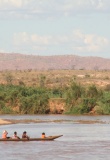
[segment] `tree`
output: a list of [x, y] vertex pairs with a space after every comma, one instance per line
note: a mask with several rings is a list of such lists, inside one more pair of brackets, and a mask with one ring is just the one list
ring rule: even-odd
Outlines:
[[11, 73], [7, 73], [5, 77], [5, 78], [7, 82], [7, 84], [12, 84], [13, 79], [13, 75], [12, 77]]
[[40, 87], [45, 87], [45, 84], [46, 76], [41, 74], [39, 78]]
[[95, 85], [93, 85], [89, 87], [87, 91], [87, 96], [90, 98], [97, 97], [98, 95], [99, 94], [97, 89]]
[[79, 84], [78, 84], [74, 82], [72, 82], [72, 83], [68, 90], [67, 89], [66, 98], [66, 105], [68, 108], [69, 109], [73, 108], [78, 102], [79, 104], [79, 100], [82, 96], [84, 92], [83, 86], [82, 88]]

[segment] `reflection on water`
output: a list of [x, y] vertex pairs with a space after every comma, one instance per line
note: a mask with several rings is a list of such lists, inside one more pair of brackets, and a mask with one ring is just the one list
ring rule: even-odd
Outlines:
[[[37, 160], [35, 159], [42, 160], [81, 160], [82, 158], [85, 160], [94, 160], [92, 159], [101, 160], [109, 160], [110, 146], [110, 117], [108, 116], [68, 116], [60, 115], [56, 116], [50, 115], [52, 116], [30, 116], [26, 115], [28, 116], [0, 116], [0, 118], [6, 119], [24, 119], [57, 120], [62, 120], [64, 121], [61, 123], [57, 122], [56, 123], [52, 122], [44, 123], [14, 124], [8, 125], [1, 125], [0, 128], [0, 134], [2, 134], [2, 132], [5, 128], [8, 132], [10, 137], [12, 135], [14, 131], [17, 131], [19, 136], [21, 136], [23, 131], [25, 130], [27, 131], [29, 136], [32, 137], [40, 137], [42, 132], [46, 132], [46, 135], [55, 135], [64, 134], [62, 135], [64, 136], [59, 138], [54, 141], [49, 141], [41, 142], [43, 141], [33, 142], [0, 142], [0, 157], [2, 157], [2, 160]], [[63, 120], [98, 120], [102, 121], [107, 123], [100, 123], [86, 124], [74, 123], [70, 121], [65, 121]]]

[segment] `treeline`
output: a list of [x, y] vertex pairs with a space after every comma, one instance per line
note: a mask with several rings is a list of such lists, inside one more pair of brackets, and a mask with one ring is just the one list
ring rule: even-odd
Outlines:
[[106, 88], [102, 90], [98, 88], [94, 85], [87, 87], [79, 86], [81, 85], [74, 82], [73, 82], [69, 88], [68, 87], [66, 98], [66, 113], [71, 114], [85, 114], [89, 113], [94, 114], [110, 114], [110, 85], [106, 86]]
[[47, 89], [44, 87], [29, 87], [17, 85], [18, 86], [12, 85], [0, 85], [0, 113], [3, 114], [11, 114], [15, 113], [22, 114], [47, 114], [50, 112], [49, 103], [49, 99], [52, 97], [57, 97], [61, 96], [61, 91], [57, 89]]
[[69, 87], [59, 88], [54, 88], [50, 89], [43, 86], [44, 87], [28, 87], [20, 85], [14, 86], [16, 85], [0, 85], [0, 113], [3, 114], [50, 114], [49, 99], [54, 98], [61, 98], [65, 99], [65, 105], [64, 112], [62, 113], [69, 114], [89, 114], [87, 113], [96, 114], [110, 114], [110, 88], [109, 84], [104, 90], [98, 88], [94, 85], [92, 85], [88, 87], [81, 86], [81, 85], [73, 81]]

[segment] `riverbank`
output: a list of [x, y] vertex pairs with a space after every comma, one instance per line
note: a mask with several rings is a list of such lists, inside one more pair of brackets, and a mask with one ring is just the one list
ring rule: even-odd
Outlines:
[[10, 121], [0, 119], [0, 125], [8, 124], [12, 124], [11, 123]]
[[57, 120], [47, 120], [33, 119], [35, 120], [29, 119], [21, 119], [17, 120], [9, 119], [6, 120], [0, 119], [0, 125], [16, 124], [21, 123], [26, 123], [24, 124], [33, 123], [62, 123], [66, 122], [66, 123], [81, 124], [97, 124], [95, 123], [99, 124], [98, 123], [102, 124], [106, 124], [108, 122], [97, 120], [62, 120], [64, 119], [60, 120], [61, 119]]

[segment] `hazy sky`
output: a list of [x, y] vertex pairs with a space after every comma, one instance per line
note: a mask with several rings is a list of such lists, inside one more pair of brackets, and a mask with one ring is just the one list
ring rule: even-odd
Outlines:
[[0, 52], [15, 53], [31, 54], [40, 55], [67, 55], [92, 56], [96, 56], [101, 57], [110, 58], [110, 0], [0, 0]]

